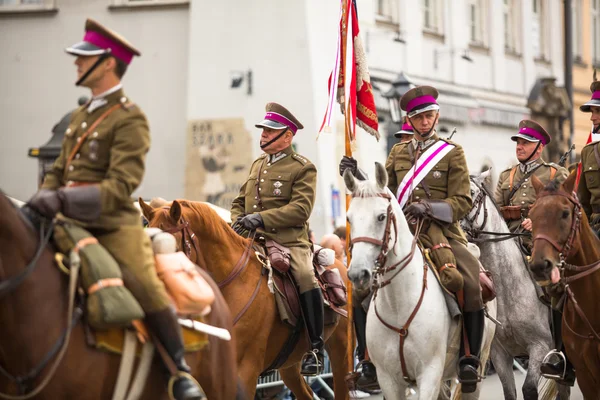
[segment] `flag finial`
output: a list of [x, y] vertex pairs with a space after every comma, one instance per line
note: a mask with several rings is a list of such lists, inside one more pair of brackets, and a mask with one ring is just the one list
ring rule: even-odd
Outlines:
[[593, 73], [593, 80], [594, 82], [597, 81], [597, 72], [596, 68], [594, 68]]

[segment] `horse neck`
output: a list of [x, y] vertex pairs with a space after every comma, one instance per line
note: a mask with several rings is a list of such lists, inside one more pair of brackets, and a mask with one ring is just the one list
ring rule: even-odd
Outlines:
[[[47, 249], [42, 252], [36, 268], [21, 284], [6, 295], [0, 298], [0, 330], [0, 364], [4, 367], [10, 365], [12, 373], [24, 373], [39, 361], [43, 354], [38, 353], [47, 351], [52, 345], [51, 341], [55, 340], [66, 325], [67, 294], [67, 283], [53, 263], [53, 253]], [[7, 211], [13, 213], [14, 218], [2, 219], [0, 231], [0, 283], [20, 273], [32, 259], [38, 246], [39, 235], [28, 229], [12, 209]], [[6, 213], [6, 209], [0, 211]]]
[[196, 224], [199, 228], [194, 228], [194, 232], [198, 238], [200, 245], [200, 254], [197, 254], [197, 258], [196, 263], [207, 270], [213, 277], [216, 282], [220, 282], [227, 278], [232, 272], [242, 257], [247, 248], [236, 241], [229, 241], [228, 236], [211, 234], [210, 230], [200, 228], [204, 226]]

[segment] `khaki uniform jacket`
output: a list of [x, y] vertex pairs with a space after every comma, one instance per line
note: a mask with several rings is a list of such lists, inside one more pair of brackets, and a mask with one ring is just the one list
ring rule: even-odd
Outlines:
[[[431, 199], [442, 200], [450, 204], [453, 211], [453, 224], [443, 227], [443, 233], [445, 237], [456, 240], [466, 245], [467, 241], [463, 232], [459, 225], [459, 221], [469, 212], [472, 206], [472, 200], [470, 194], [470, 184], [467, 164], [462, 146], [434, 135], [432, 138], [435, 142], [443, 140], [455, 146], [449, 153], [445, 155], [423, 180], [429, 191], [430, 198], [421, 182], [412, 193], [412, 201], [417, 201], [421, 199]], [[392, 149], [386, 162], [386, 169], [389, 177], [388, 188], [396, 195], [398, 187], [413, 164], [412, 158], [415, 152], [413, 142], [397, 143]]]
[[591, 223], [593, 217], [597, 216], [592, 214], [600, 214], [600, 153], [599, 142], [595, 142], [587, 145], [582, 149], [581, 153], [582, 175], [580, 179], [578, 190], [578, 197], [586, 214]]
[[[145, 158], [150, 146], [150, 137], [148, 124], [145, 116], [137, 106], [130, 104], [122, 89], [106, 96], [107, 104], [89, 113], [84, 105], [73, 112], [69, 126], [65, 133], [60, 154], [52, 168], [45, 177], [42, 188], [55, 190], [63, 186], [79, 182], [96, 183], [100, 186], [102, 209], [101, 215], [96, 221], [89, 223], [77, 222], [88, 229], [102, 229], [111, 230], [123, 225], [140, 225], [140, 215], [131, 198], [131, 194], [139, 185], [143, 177], [145, 168]], [[123, 105], [105, 118], [88, 136], [67, 169], [66, 162], [72, 150], [85, 132], [99, 117], [115, 104]]]
[[[263, 154], [253, 162], [247, 181], [242, 186], [238, 195], [233, 201], [231, 211], [231, 218], [233, 222], [240, 216], [248, 214], [257, 213], [261, 215], [265, 228], [257, 230], [258, 233], [287, 247], [303, 247], [310, 248], [311, 244], [308, 235], [308, 221], [314, 205], [317, 180], [316, 167], [306, 158], [294, 152], [291, 146], [280, 153], [279, 157], [275, 156], [275, 161], [271, 163], [269, 155]], [[257, 195], [257, 189], [260, 194], [261, 204]]]
[[[517, 164], [512, 183], [513, 186], [522, 181], [524, 181], [517, 191], [509, 198], [511, 190], [510, 174], [513, 167], [504, 170], [500, 175], [494, 197], [498, 207], [511, 206], [520, 206], [522, 210], [522, 215], [526, 217], [531, 206], [535, 201], [537, 196], [534, 188], [531, 183], [531, 176], [536, 176], [545, 185], [549, 183], [552, 175], [556, 179], [561, 183], [568, 177], [568, 170], [565, 168], [553, 163], [546, 163], [541, 157], [532, 164], [540, 165], [529, 178], [524, 176], [526, 175]], [[522, 219], [507, 220], [508, 228], [513, 231], [521, 225]]]

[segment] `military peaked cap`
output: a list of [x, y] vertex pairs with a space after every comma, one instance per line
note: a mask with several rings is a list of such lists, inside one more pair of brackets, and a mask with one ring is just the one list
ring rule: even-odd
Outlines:
[[542, 144], [546, 145], [551, 142], [551, 137], [547, 132], [541, 125], [534, 121], [530, 120], [522, 120], [519, 124], [519, 131], [520, 132], [510, 137], [513, 141], [517, 141], [517, 138], [522, 138], [528, 141], [533, 142], [537, 142], [541, 141]]
[[591, 112], [591, 108], [589, 107], [600, 107], [600, 81], [595, 81], [591, 84], [590, 89], [592, 93], [592, 98], [587, 102], [581, 106], [580, 105], [580, 110], [583, 112]]
[[297, 130], [305, 128], [296, 118], [293, 114], [284, 107], [274, 102], [271, 102], [266, 104], [266, 114], [263, 121], [254, 125], [259, 128], [264, 127], [272, 129], [283, 129], [287, 127], [296, 135]]
[[437, 102], [438, 90], [431, 86], [418, 86], [412, 89], [411, 89], [404, 94], [400, 101], [400, 106], [402, 110], [407, 112], [408, 118], [426, 111], [435, 110], [439, 110], [439, 106]]

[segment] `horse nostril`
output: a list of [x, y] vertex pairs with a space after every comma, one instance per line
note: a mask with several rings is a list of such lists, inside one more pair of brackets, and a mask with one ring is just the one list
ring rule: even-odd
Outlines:
[[553, 268], [554, 264], [550, 260], [546, 259], [544, 261], [544, 268], [547, 270], [549, 270]]
[[361, 274], [361, 279], [362, 281], [369, 280], [370, 278], [371, 272], [368, 270], [363, 270]]

